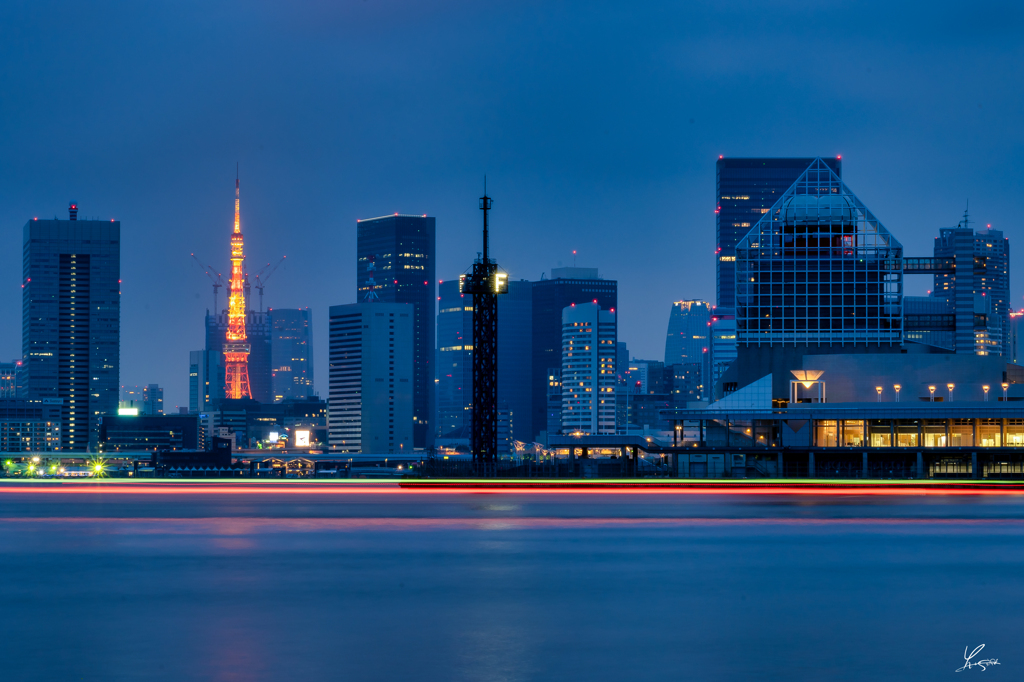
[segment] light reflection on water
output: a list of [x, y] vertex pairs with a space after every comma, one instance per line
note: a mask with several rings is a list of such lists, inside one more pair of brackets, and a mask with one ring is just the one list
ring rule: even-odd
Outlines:
[[850, 498], [651, 495], [406, 495], [389, 492], [376, 496], [204, 495], [0, 495], [0, 641], [19, 655], [0, 657], [1, 679], [166, 680], [392, 680], [935, 679], [960, 667], [963, 647], [983, 643], [1013, 676], [1024, 651], [1018, 642], [1024, 602], [1024, 501], [1020, 498]]

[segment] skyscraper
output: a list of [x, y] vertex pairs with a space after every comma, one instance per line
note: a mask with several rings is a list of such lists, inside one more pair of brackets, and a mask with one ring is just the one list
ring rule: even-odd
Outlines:
[[691, 363], [703, 363], [710, 347], [710, 304], [696, 299], [673, 302], [668, 327], [664, 362], [666, 366]]
[[[438, 436], [444, 436], [471, 425], [472, 397], [472, 376], [471, 365], [473, 348], [472, 333], [473, 295], [459, 293], [459, 280], [445, 280], [439, 286], [437, 400]], [[532, 390], [525, 377], [531, 376], [532, 349], [532, 282], [525, 280], [507, 281], [507, 292], [498, 298], [498, 408], [509, 412], [511, 423], [509, 437], [515, 441], [529, 442], [533, 439], [532, 418]]]
[[119, 394], [120, 223], [116, 221], [77, 220], [77, 205], [71, 203], [69, 220], [29, 220], [23, 229], [23, 352], [28, 399], [62, 399], [61, 449], [82, 451], [96, 444], [98, 417], [116, 413]]
[[[717, 301], [713, 313], [712, 338], [711, 379], [709, 389], [713, 389], [724, 372], [736, 357], [736, 247], [739, 242], [815, 159], [811, 157], [805, 158], [727, 158], [719, 157], [716, 166], [716, 280]], [[822, 159], [824, 163], [841, 178], [841, 159], [835, 158]]]
[[302, 309], [273, 309], [268, 311], [269, 324], [272, 336], [270, 345], [271, 355], [272, 396], [274, 402], [280, 402], [286, 399], [304, 399], [314, 394], [313, 381], [312, 337], [312, 315], [308, 308]]
[[561, 390], [562, 406], [561, 425], [563, 433], [579, 433], [585, 435], [616, 434], [616, 372], [616, 317], [614, 312], [602, 310], [597, 303], [580, 303], [563, 309], [562, 338]]
[[532, 393], [531, 401], [533, 440], [539, 440], [548, 423], [546, 412], [549, 383], [549, 369], [561, 366], [562, 332], [562, 311], [573, 304], [591, 303], [596, 301], [602, 310], [614, 312], [617, 306], [617, 281], [600, 279], [597, 268], [566, 268], [552, 269], [551, 278], [533, 282], [532, 301], [532, 326], [533, 344], [530, 389]]
[[158, 384], [149, 384], [143, 390], [143, 397], [141, 414], [148, 415], [164, 415], [163, 394], [163, 390]]
[[414, 306], [413, 337], [413, 443], [416, 448], [429, 448], [433, 438], [430, 422], [433, 415], [435, 320], [435, 221], [433, 217], [396, 214], [357, 221], [357, 300], [363, 302], [406, 303]]
[[958, 354], [995, 354], [1010, 356], [1009, 261], [1009, 242], [999, 230], [973, 230], [964, 223], [955, 228], [942, 228], [934, 244], [934, 257], [954, 260], [954, 269], [935, 275], [932, 297], [945, 300], [949, 310], [955, 317], [953, 349]]
[[202, 414], [213, 408], [213, 401], [223, 399], [224, 395], [225, 377], [223, 363], [223, 354], [217, 350], [190, 351], [189, 414]]
[[[725, 158], [719, 157], [716, 166], [716, 255], [717, 308], [735, 308], [735, 250], [738, 243], [815, 159], [810, 158]], [[837, 158], [822, 159], [841, 179], [841, 159]]]
[[377, 453], [381, 454], [411, 452], [413, 448], [413, 394], [411, 390], [414, 380], [414, 305], [374, 302], [331, 306], [329, 326], [329, 445], [340, 452]]
[[[472, 295], [460, 294], [460, 283], [458, 279], [442, 281], [438, 287], [439, 301], [437, 323], [437, 343], [438, 357], [436, 390], [437, 436], [446, 436], [470, 427], [471, 423], [472, 391]], [[499, 315], [499, 334], [501, 328]]]

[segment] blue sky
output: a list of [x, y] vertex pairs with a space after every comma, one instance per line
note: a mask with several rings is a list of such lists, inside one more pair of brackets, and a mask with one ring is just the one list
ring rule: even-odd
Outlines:
[[[313, 308], [317, 388], [326, 396], [327, 306], [354, 301], [355, 220], [395, 212], [437, 216], [439, 279], [453, 278], [468, 267], [479, 247], [479, 198], [484, 173], [494, 200], [492, 249], [512, 278], [531, 278], [573, 259], [619, 281], [620, 337], [637, 357], [662, 359], [670, 302], [686, 297], [714, 301], [714, 163], [718, 156], [843, 156], [845, 181], [912, 254], [929, 254], [937, 228], [956, 224], [969, 198], [973, 219], [1005, 231], [1015, 249], [1024, 206], [1021, 159], [1024, 136], [1024, 17], [1018, 3], [726, 2], [649, 3], [356, 0], [305, 2], [8, 2], [0, 10], [0, 263], [0, 359], [20, 356], [21, 228], [32, 216], [65, 216], [68, 200], [78, 200], [83, 215], [122, 220], [122, 384], [161, 383], [169, 406], [187, 404], [188, 352], [203, 346], [202, 316], [213, 300], [209, 282], [188, 256], [193, 252], [226, 269], [236, 160], [241, 165], [243, 226], [252, 270], [287, 253], [289, 257], [265, 288], [267, 306]], [[1013, 259], [1012, 300], [1024, 306], [1021, 258]]]

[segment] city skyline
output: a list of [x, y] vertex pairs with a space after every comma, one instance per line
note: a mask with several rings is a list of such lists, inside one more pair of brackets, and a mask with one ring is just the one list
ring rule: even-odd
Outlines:
[[[747, 19], [728, 9], [651, 10], [626, 17], [562, 8], [466, 8], [458, 3], [438, 10], [418, 10], [381, 34], [377, 7], [329, 10], [321, 17], [299, 10], [256, 9], [225, 36], [211, 29], [177, 60], [132, 59], [184, 32], [191, 15], [148, 9], [119, 20], [104, 9], [82, 19], [78, 32], [50, 32], [48, 13], [33, 7], [10, 8], [8, 18], [42, 43], [38, 50], [16, 41], [0, 47], [5, 58], [27, 66], [0, 79], [18, 108], [2, 110], [7, 149], [0, 172], [6, 191], [0, 212], [8, 240], [32, 217], [65, 219], [68, 200], [78, 200], [83, 215], [122, 222], [121, 384], [161, 384], [168, 409], [188, 403], [188, 351], [203, 347], [203, 316], [212, 303], [209, 282], [188, 256], [193, 252], [226, 273], [232, 165], [238, 160], [246, 187], [246, 241], [250, 273], [286, 252], [290, 258], [267, 288], [265, 306], [313, 310], [315, 386], [325, 394], [328, 307], [354, 301], [355, 219], [391, 212], [437, 217], [437, 279], [448, 280], [465, 271], [477, 251], [478, 197], [485, 172], [494, 198], [492, 248], [511, 279], [531, 279], [561, 264], [594, 267], [619, 284], [620, 337], [637, 357], [659, 359], [672, 300], [714, 300], [714, 164], [719, 157], [843, 155], [843, 177], [912, 254], [927, 254], [938, 230], [958, 223], [969, 198], [975, 227], [990, 224], [1013, 240], [1021, 202], [1014, 162], [1022, 135], [1013, 125], [1022, 95], [1000, 85], [1020, 59], [1013, 14], [995, 26], [984, 20], [985, 6], [964, 11], [943, 4], [924, 17], [889, 16], [904, 27], [899, 46], [886, 44], [887, 29], [841, 9], [782, 6], [769, 18]], [[750, 58], [797, 16], [819, 27], [842, 21], [846, 29], [817, 64], [797, 63], [806, 41], [780, 48], [778, 67]], [[507, 37], [497, 27], [472, 38], [477, 26], [497, 26], [503, 19], [552, 22], [550, 42], [531, 38], [502, 56], [483, 49], [488, 39]], [[189, 90], [195, 63], [233, 64], [242, 55], [238, 80], [200, 74], [199, 87], [224, 91], [204, 103]], [[510, 82], [502, 115], [478, 99], [473, 75], [477, 69]], [[0, 311], [14, 320], [20, 287], [16, 250], [7, 249]], [[638, 43], [609, 48], [620, 19], [645, 32], [649, 45], [627, 58]], [[347, 66], [366, 48], [389, 56], [362, 81]], [[78, 106], [69, 111], [50, 108], [43, 93], [63, 91], [70, 81]], [[596, 73], [624, 90], [628, 106], [604, 102]], [[404, 91], [419, 100], [416, 117], [408, 110], [382, 117]], [[88, 69], [112, 72], [109, 80], [76, 79], [72, 54]], [[9, 326], [0, 338], [9, 358], [18, 356], [19, 329]], [[1011, 271], [1010, 305], [1020, 308], [1023, 278]], [[305, 57], [323, 52], [342, 66], [308, 67]], [[340, 47], [315, 24], [340, 29], [352, 46]], [[264, 57], [253, 50], [277, 23], [282, 25]], [[451, 67], [467, 50], [483, 53], [476, 66]], [[573, 82], [575, 59], [591, 59], [590, 75]], [[262, 99], [265, 88], [291, 101], [286, 111]], [[132, 35], [112, 51], [94, 38]], [[930, 286], [920, 277], [906, 292], [921, 296]], [[326, 93], [314, 83], [325, 80], [350, 94]], [[437, 33], [452, 39], [452, 48], [434, 49]], [[438, 65], [449, 67], [444, 77], [423, 78]], [[559, 66], [548, 74], [528, 58]], [[786, 105], [796, 97], [803, 103], [798, 115]], [[947, 48], [952, 41], [965, 45], [955, 56]], [[554, 106], [534, 109], [538, 96]], [[466, 110], [453, 124], [452, 107]], [[165, 26], [163, 38], [149, 26]]]

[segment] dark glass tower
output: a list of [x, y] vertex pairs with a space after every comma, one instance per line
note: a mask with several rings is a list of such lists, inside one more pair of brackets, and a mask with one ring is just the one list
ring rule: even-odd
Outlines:
[[23, 230], [23, 349], [28, 399], [58, 399], [62, 401], [61, 449], [84, 452], [89, 445], [95, 450], [100, 416], [117, 414], [119, 388], [120, 223], [116, 221], [77, 220], [77, 206], [71, 205], [69, 220], [29, 220]]
[[415, 311], [413, 330], [413, 443], [415, 448], [429, 448], [433, 440], [431, 417], [433, 413], [435, 318], [436, 293], [435, 284], [435, 221], [433, 217], [396, 214], [357, 221], [357, 302], [412, 303]]
[[562, 367], [562, 310], [574, 303], [597, 302], [603, 310], [617, 310], [617, 281], [599, 279], [597, 268], [557, 268], [552, 271], [552, 279], [534, 282], [532, 296], [532, 318], [533, 352], [530, 387], [531, 391], [532, 428], [535, 441], [541, 430], [547, 430], [547, 407], [549, 383], [548, 369]]
[[[729, 315], [736, 305], [735, 278], [736, 245], [782, 195], [793, 184], [815, 159], [811, 158], [719, 158], [716, 165], [716, 254], [717, 258], [716, 275], [717, 307], [729, 309]], [[823, 158], [824, 163], [841, 178], [841, 159], [837, 158]]]
[[[472, 408], [472, 333], [473, 295], [460, 293], [458, 280], [446, 280], [439, 285], [439, 309], [437, 321], [438, 353], [437, 402], [438, 436], [451, 436], [470, 428]], [[511, 418], [511, 439], [526, 442], [533, 440], [531, 401], [531, 385], [523, 378], [531, 375], [532, 345], [532, 282], [525, 280], [507, 281], [507, 292], [498, 298], [498, 411], [508, 410]]]
[[271, 360], [272, 390], [274, 403], [288, 399], [298, 399], [303, 400], [314, 394], [313, 383], [312, 339], [312, 315], [308, 307], [301, 309], [272, 309], [268, 311], [271, 334]]

